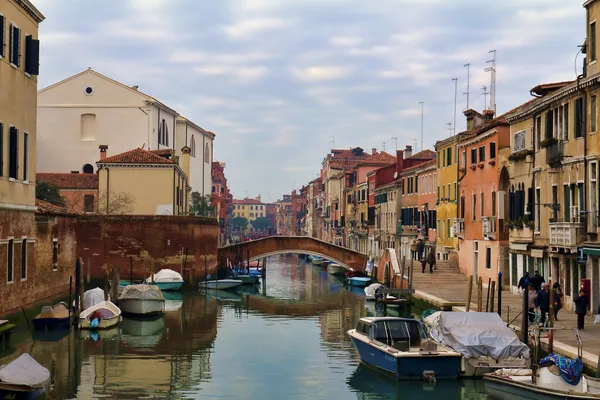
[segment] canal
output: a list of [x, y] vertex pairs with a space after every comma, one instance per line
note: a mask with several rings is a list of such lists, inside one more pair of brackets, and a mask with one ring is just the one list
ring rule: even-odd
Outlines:
[[83, 398], [256, 399], [425, 399], [486, 399], [485, 388], [482, 380], [442, 381], [432, 384], [417, 382], [395, 382], [361, 366], [346, 331], [353, 328], [361, 316], [387, 313], [342, 286], [342, 280], [328, 275], [325, 271], [294, 256], [282, 256], [268, 259], [266, 286], [243, 292], [210, 293], [192, 292], [169, 294], [166, 313], [159, 318], [144, 320], [125, 318], [118, 328], [95, 335], [80, 330], [58, 335], [31, 336], [25, 325], [15, 336], [14, 351], [2, 360], [3, 364], [26, 351], [52, 372], [49, 399]]

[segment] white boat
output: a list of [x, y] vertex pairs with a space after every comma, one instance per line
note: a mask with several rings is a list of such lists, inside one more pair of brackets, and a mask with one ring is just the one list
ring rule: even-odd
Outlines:
[[0, 399], [32, 399], [45, 398], [45, 394], [50, 378], [50, 372], [28, 354], [25, 353], [6, 365], [0, 366]]
[[159, 287], [155, 285], [142, 285], [129, 285], [125, 287], [118, 300], [119, 302], [119, 306], [123, 312], [133, 314], [146, 314], [161, 313], [164, 309], [165, 299]]
[[365, 295], [367, 301], [375, 301], [375, 293], [377, 289], [384, 287], [384, 285], [379, 283], [374, 283], [364, 288]]
[[129, 346], [135, 348], [154, 348], [160, 341], [164, 331], [164, 319], [161, 315], [154, 319], [149, 319], [145, 316], [144, 319], [140, 319], [125, 317], [122, 322], [121, 327], [122, 334], [121, 339]]
[[173, 290], [180, 290], [184, 282], [183, 277], [177, 272], [170, 269], [161, 269], [158, 273], [154, 274], [154, 279], [153, 281], [152, 276], [146, 279], [146, 283], [150, 284], [151, 283], [157, 286], [162, 290], [166, 291]]
[[113, 303], [109, 301], [104, 301], [94, 305], [84, 310], [79, 317], [79, 327], [82, 329], [90, 329], [93, 319], [99, 317], [99, 321], [97, 329], [107, 329], [115, 326], [121, 321], [121, 310]]
[[423, 324], [428, 328], [430, 337], [437, 343], [448, 349], [462, 354], [461, 367], [461, 375], [467, 377], [480, 376], [498, 369], [521, 369], [528, 368], [531, 363], [530, 349], [526, 344], [522, 343], [514, 331], [510, 329], [497, 313], [475, 312], [449, 312], [437, 311], [423, 319]]
[[238, 286], [242, 284], [242, 281], [233, 279], [225, 279], [221, 280], [214, 280], [199, 282], [199, 288], [218, 289], [223, 290], [233, 288]]
[[[104, 290], [98, 287], [91, 289], [84, 292], [84, 305], [82, 311], [87, 309], [94, 305], [101, 303], [105, 301], [105, 297]], [[75, 308], [78, 301], [77, 297], [73, 302], [73, 306]]]
[[335, 276], [344, 276], [346, 270], [347, 269], [340, 265], [335, 263], [330, 263], [332, 264], [327, 265], [327, 270], [328, 274]]
[[312, 264], [315, 265], [322, 265], [324, 261], [325, 260], [321, 257], [317, 256], [309, 255], [309, 258]]

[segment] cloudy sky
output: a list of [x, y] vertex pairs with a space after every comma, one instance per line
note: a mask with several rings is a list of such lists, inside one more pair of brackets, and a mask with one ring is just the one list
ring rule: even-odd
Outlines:
[[[467, 69], [463, 64], [470, 63], [470, 108], [484, 109], [483, 85], [490, 85], [490, 74], [484, 70], [492, 56], [488, 51], [497, 50], [497, 110], [500, 114], [530, 99], [529, 88], [544, 82], [574, 79], [577, 51], [585, 36], [585, 11], [580, 0], [373, 0], [369, 1], [329, 0], [33, 0], [47, 18], [39, 28], [42, 47], [40, 88], [90, 67], [128, 85], [139, 85], [141, 90], [157, 98], [216, 134], [215, 158], [227, 163], [226, 174], [235, 197], [263, 195], [263, 200], [273, 200], [317, 176], [323, 157], [335, 143], [336, 149], [357, 146], [394, 151], [397, 139], [399, 149], [416, 142], [420, 149], [421, 113], [419, 102], [424, 101], [424, 148], [431, 148], [436, 140], [449, 136], [448, 123], [454, 121], [454, 78], [458, 78], [457, 132], [466, 127], [461, 111], [466, 108]], [[577, 56], [578, 70], [583, 57]]]

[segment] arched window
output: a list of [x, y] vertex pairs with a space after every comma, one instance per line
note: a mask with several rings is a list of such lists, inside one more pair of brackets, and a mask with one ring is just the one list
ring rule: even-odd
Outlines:
[[193, 135], [192, 134], [190, 141], [190, 155], [193, 157], [195, 157], [196, 154], [195, 149], [195, 139]]
[[210, 152], [208, 142], [205, 146], [205, 149], [204, 160], [206, 163], [210, 163]]
[[94, 167], [90, 164], [85, 164], [82, 169], [83, 173], [88, 174], [93, 174], [94, 172]]
[[159, 145], [169, 146], [169, 140], [168, 127], [164, 118], [162, 120], [159, 126], [159, 130], [158, 139]]

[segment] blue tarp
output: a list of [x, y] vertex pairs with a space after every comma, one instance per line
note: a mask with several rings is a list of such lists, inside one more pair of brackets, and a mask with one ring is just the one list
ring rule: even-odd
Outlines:
[[580, 381], [583, 371], [583, 365], [582, 360], [578, 358], [574, 360], [561, 356], [557, 354], [553, 353], [545, 357], [538, 362], [540, 366], [546, 365], [550, 363], [553, 363], [558, 366], [561, 375], [564, 380], [568, 383], [572, 385], [577, 385]]

